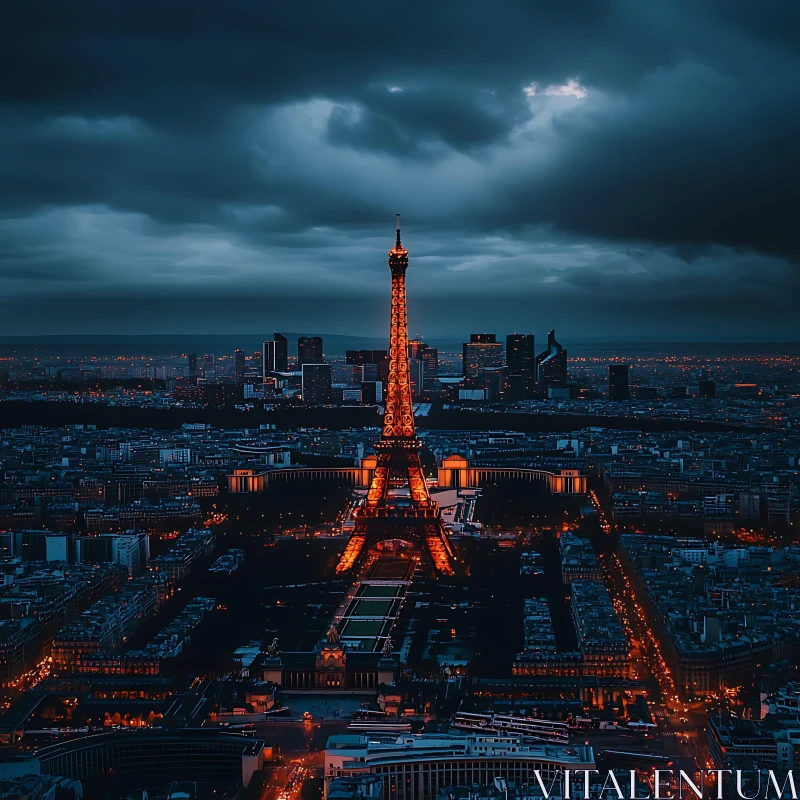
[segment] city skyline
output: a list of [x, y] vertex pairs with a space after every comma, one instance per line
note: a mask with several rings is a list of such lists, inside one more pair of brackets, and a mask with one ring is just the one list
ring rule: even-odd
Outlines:
[[421, 277], [410, 289], [411, 327], [434, 337], [459, 335], [465, 317], [480, 317], [482, 329], [559, 329], [572, 339], [604, 330], [607, 336], [712, 339], [747, 333], [757, 340], [798, 340], [791, 300], [800, 286], [789, 215], [799, 182], [792, 149], [800, 119], [789, 99], [800, 84], [800, 61], [790, 44], [798, 13], [794, 4], [688, 6], [581, 3], [578, 10], [513, 2], [491, 11], [480, 4], [430, 7], [409, 3], [389, 14], [367, 7], [268, 10], [237, 2], [221, 16], [209, 3], [192, 4], [191, 14], [146, 3], [109, 10], [72, 2], [54, 4], [47, 15], [27, 4], [6, 12], [3, 26], [0, 181], [1, 335], [229, 332], [303, 328], [305, 318], [329, 334], [380, 335], [387, 306], [379, 251], [395, 211], [404, 211], [404, 228]]

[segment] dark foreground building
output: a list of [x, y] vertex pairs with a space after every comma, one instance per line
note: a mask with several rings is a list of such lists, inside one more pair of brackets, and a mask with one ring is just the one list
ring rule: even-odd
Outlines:
[[108, 777], [126, 787], [159, 785], [166, 787], [174, 781], [187, 781], [231, 787], [248, 786], [255, 772], [260, 771], [266, 761], [271, 760], [271, 752], [262, 740], [208, 729], [184, 729], [175, 731], [129, 730], [91, 735], [45, 747], [31, 753], [5, 760], [9, 765], [14, 764], [32, 774], [57, 775], [79, 780], [85, 784]]
[[608, 366], [608, 377], [609, 383], [608, 396], [610, 401], [625, 401], [630, 399], [629, 376], [629, 365], [625, 364], [614, 364]]

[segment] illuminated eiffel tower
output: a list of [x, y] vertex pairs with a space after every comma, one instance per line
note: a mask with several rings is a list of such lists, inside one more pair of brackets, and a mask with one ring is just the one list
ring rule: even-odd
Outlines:
[[[342, 573], [353, 567], [366, 546], [370, 548], [382, 540], [392, 539], [410, 540], [424, 547], [430, 555], [437, 571], [449, 575], [453, 574], [451, 547], [443, 529], [437, 504], [431, 499], [420, 460], [421, 441], [416, 436], [410, 380], [405, 275], [408, 265], [408, 252], [401, 243], [400, 217], [398, 213], [395, 245], [389, 252], [389, 265], [392, 281], [389, 368], [382, 436], [376, 446], [377, 464], [365, 503], [357, 512], [354, 531], [337, 568], [337, 572]], [[408, 485], [409, 503], [403, 505], [390, 496], [390, 490]]]

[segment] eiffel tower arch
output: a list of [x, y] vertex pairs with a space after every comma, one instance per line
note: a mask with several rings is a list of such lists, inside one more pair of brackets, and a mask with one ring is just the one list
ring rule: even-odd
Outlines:
[[[437, 571], [446, 575], [453, 575], [453, 553], [442, 524], [438, 507], [430, 495], [420, 460], [421, 441], [416, 436], [410, 378], [405, 274], [408, 266], [408, 252], [401, 243], [400, 217], [398, 213], [395, 245], [388, 253], [392, 284], [390, 330], [389, 369], [381, 440], [376, 445], [377, 464], [365, 502], [356, 512], [354, 530], [337, 567], [337, 572], [344, 573], [352, 569], [365, 553], [379, 542], [388, 539], [404, 539], [417, 544], [429, 554]], [[390, 496], [391, 489], [408, 486], [409, 496], [407, 505]]]

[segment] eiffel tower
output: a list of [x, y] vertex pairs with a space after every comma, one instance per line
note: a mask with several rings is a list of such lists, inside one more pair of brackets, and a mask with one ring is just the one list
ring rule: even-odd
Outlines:
[[[377, 465], [365, 502], [357, 511], [355, 528], [337, 568], [338, 573], [346, 572], [356, 564], [366, 545], [369, 549], [383, 539], [409, 539], [425, 548], [431, 557], [435, 567], [441, 574], [452, 575], [452, 549], [444, 532], [438, 507], [430, 495], [420, 460], [421, 441], [416, 437], [410, 379], [405, 275], [408, 265], [408, 252], [401, 243], [400, 218], [398, 213], [395, 245], [389, 252], [389, 265], [392, 281], [389, 368], [382, 436], [376, 445]], [[390, 490], [408, 485], [410, 502], [402, 505], [390, 496]]]

